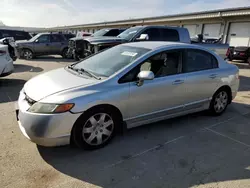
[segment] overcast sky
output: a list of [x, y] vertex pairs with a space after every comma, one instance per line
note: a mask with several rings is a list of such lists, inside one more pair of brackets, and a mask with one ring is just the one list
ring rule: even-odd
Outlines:
[[250, 0], [127, 0], [123, 1], [119, 0], [0, 0], [0, 19], [5, 25], [14, 26], [41, 27], [45, 27], [69, 25], [81, 24], [97, 22], [110, 21], [124, 19], [145, 17], [158, 16], [180, 13], [184, 13], [198, 11], [237, 7], [250, 6]]

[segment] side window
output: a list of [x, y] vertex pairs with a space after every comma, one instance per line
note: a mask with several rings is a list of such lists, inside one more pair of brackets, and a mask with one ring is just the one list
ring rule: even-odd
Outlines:
[[109, 31], [108, 31], [105, 36], [116, 36], [120, 34], [118, 29], [113, 29]]
[[147, 60], [140, 64], [130, 71], [119, 80], [119, 83], [123, 83], [135, 81], [137, 80], [137, 75], [138, 75], [140, 71], [151, 71], [155, 74], [155, 78], [163, 77], [178, 74], [180, 71], [180, 67], [182, 56], [182, 51], [171, 51], [167, 52], [162, 52], [151, 57], [147, 59]]
[[178, 31], [177, 31], [173, 29], [161, 29], [162, 39], [162, 41], [179, 41], [179, 36]]
[[148, 34], [149, 38], [149, 41], [161, 41], [160, 30], [161, 29], [155, 28], [151, 28], [147, 29], [140, 34]]
[[183, 66], [182, 65], [184, 74], [185, 73], [199, 71], [211, 69], [216, 68], [218, 67], [218, 63], [216, 58], [213, 55], [201, 50], [186, 50], [184, 57]]
[[51, 36], [51, 42], [60, 42], [64, 40], [64, 39], [61, 35], [53, 34]]
[[40, 43], [49, 43], [50, 41], [50, 35], [43, 35], [39, 37], [38, 40]]

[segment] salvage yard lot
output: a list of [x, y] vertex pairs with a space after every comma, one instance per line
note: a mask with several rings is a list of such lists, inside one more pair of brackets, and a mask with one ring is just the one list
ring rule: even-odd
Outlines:
[[250, 187], [250, 67], [243, 63], [233, 62], [239, 66], [241, 82], [239, 92], [236, 98], [221, 117], [212, 117], [203, 112], [139, 127], [128, 131], [123, 135], [119, 135], [107, 147], [94, 151], [83, 151], [69, 146], [53, 148], [44, 148], [28, 141], [21, 133], [18, 127], [15, 116], [14, 105], [20, 91], [26, 81], [36, 75], [71, 63], [58, 57], [44, 57], [29, 61], [19, 60], [15, 61], [15, 73], [5, 78], [0, 78], [0, 183], [0, 187], [18, 188], [25, 187], [60, 187], [64, 188], [77, 187], [113, 187], [118, 188], [141, 187], [145, 188], [150, 187], [158, 188], [163, 187], [240, 187]]

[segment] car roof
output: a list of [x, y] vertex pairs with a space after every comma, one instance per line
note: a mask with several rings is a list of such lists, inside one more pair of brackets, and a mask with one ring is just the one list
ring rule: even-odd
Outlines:
[[172, 47], [174, 46], [179, 47], [184, 46], [182, 47], [194, 46], [196, 45], [185, 44], [187, 43], [171, 42], [153, 42], [153, 41], [151, 42], [147, 41], [149, 42], [144, 41], [146, 42], [134, 42], [130, 43], [122, 44], [123, 45], [134, 47], [145, 48], [153, 50], [156, 49], [170, 46]]

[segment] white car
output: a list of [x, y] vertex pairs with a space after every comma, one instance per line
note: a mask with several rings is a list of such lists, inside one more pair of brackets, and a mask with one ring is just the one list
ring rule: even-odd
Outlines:
[[3, 77], [9, 75], [13, 72], [14, 68], [13, 64], [13, 60], [10, 56], [9, 54], [8, 47], [7, 45], [1, 45], [0, 43], [0, 77]]

